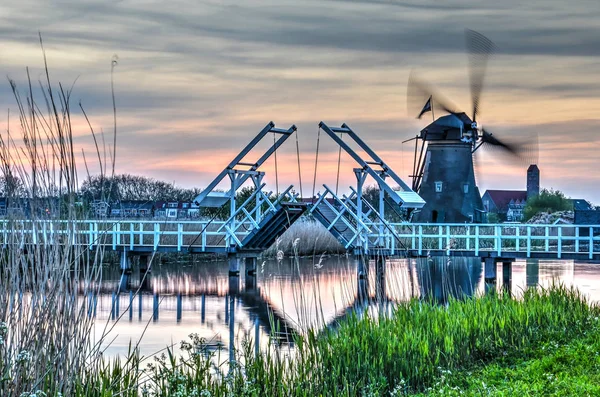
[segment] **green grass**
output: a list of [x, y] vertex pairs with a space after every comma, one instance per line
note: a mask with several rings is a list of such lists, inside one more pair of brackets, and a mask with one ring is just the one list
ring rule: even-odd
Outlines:
[[247, 341], [236, 354], [236, 363], [229, 372], [227, 368], [215, 369], [202, 341], [195, 338], [183, 346], [186, 357], [176, 357], [169, 353], [157, 358], [147, 367], [134, 358], [130, 363], [103, 364], [86, 374], [77, 390], [86, 391], [80, 395], [135, 395], [142, 389], [150, 396], [378, 396], [403, 395], [510, 395], [598, 395], [600, 364], [597, 353], [600, 349], [599, 309], [588, 304], [577, 291], [559, 287], [546, 290], [529, 290], [520, 301], [501, 294], [450, 302], [446, 307], [416, 300], [399, 305], [389, 317], [352, 317], [331, 331], [313, 332], [297, 340], [294, 360], [270, 350], [255, 358], [252, 344]]
[[436, 383], [423, 395], [436, 396], [480, 396], [484, 395], [503, 396], [600, 396], [600, 330], [597, 323], [583, 336], [567, 342], [561, 345], [555, 342], [546, 343], [537, 349], [518, 352], [494, 360], [486, 365], [479, 364], [454, 372], [441, 370]]

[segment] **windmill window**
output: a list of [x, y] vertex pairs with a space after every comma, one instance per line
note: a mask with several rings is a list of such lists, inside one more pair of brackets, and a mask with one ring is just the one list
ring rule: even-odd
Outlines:
[[464, 183], [463, 188], [464, 193], [468, 193], [469, 191], [469, 184], [465, 184]]
[[438, 192], [442, 192], [443, 184], [441, 181], [436, 181], [435, 184], [435, 191]]

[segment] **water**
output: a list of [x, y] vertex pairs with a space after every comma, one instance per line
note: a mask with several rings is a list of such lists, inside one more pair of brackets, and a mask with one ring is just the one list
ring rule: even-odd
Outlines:
[[[106, 356], [126, 355], [130, 341], [134, 344], [141, 339], [140, 350], [143, 355], [151, 355], [171, 344], [177, 351], [179, 344], [194, 332], [213, 345], [226, 359], [228, 347], [239, 344], [243, 337], [259, 338], [260, 346], [265, 347], [270, 335], [283, 345], [287, 346], [292, 334], [313, 327], [334, 326], [337, 321], [353, 310], [360, 310], [377, 300], [385, 304], [407, 300], [412, 296], [429, 297], [443, 303], [451, 295], [457, 296], [483, 294], [485, 290], [482, 264], [478, 258], [457, 258], [449, 263], [447, 259], [401, 259], [388, 261], [384, 277], [377, 277], [374, 262], [370, 263], [368, 280], [358, 280], [355, 259], [343, 257], [333, 257], [325, 259], [308, 259], [258, 262], [257, 276], [246, 278], [243, 265], [239, 277], [229, 278], [227, 261], [217, 261], [202, 263], [154, 263], [150, 274], [142, 285], [139, 270], [135, 268], [129, 280], [122, 280], [118, 266], [111, 266], [105, 272], [100, 294], [97, 300], [95, 338], [99, 337], [104, 329], [112, 328], [107, 339]], [[575, 263], [571, 261], [524, 260], [512, 263], [511, 291], [517, 295], [526, 288], [537, 285], [548, 286], [557, 281], [576, 287], [593, 301], [600, 302], [600, 264]], [[129, 292], [122, 293], [118, 299], [118, 305], [114, 303], [115, 292], [121, 283], [121, 289], [137, 290], [141, 286], [142, 293], [131, 301]], [[502, 288], [502, 265], [498, 264], [498, 289]], [[271, 329], [271, 318], [279, 321], [278, 333]]]

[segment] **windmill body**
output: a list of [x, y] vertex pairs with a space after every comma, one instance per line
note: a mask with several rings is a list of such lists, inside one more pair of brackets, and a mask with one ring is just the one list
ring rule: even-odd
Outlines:
[[466, 40], [470, 66], [469, 70], [472, 108], [471, 117], [457, 109], [455, 105], [431, 86], [412, 75], [409, 80], [408, 90], [409, 110], [412, 106], [415, 113], [425, 103], [417, 118], [428, 112], [433, 112], [435, 105], [446, 114], [435, 120], [421, 131], [415, 138], [415, 158], [413, 164], [413, 189], [427, 202], [419, 212], [412, 213], [412, 220], [418, 222], [449, 223], [484, 222], [486, 217], [481, 197], [476, 182], [473, 154], [482, 146], [496, 149], [497, 152], [509, 155], [512, 159], [522, 161], [530, 150], [537, 157], [537, 139], [528, 139], [523, 135], [520, 143], [498, 137], [478, 126], [477, 120], [486, 66], [495, 45], [482, 34], [466, 29]]
[[484, 208], [476, 182], [472, 155], [474, 138], [478, 132], [472, 130], [473, 122], [462, 112], [441, 117], [421, 131], [419, 138], [428, 144], [420, 167], [421, 171], [420, 175], [416, 178], [419, 195], [426, 201], [426, 205], [418, 212], [414, 213], [413, 220], [417, 222], [450, 223], [479, 222], [483, 221]]

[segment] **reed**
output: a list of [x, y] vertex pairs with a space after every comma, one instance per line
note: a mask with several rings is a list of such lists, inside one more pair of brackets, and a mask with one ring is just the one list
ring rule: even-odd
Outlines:
[[[10, 115], [6, 134], [0, 136], [0, 164], [7, 203], [7, 213], [1, 221], [2, 251], [0, 257], [0, 396], [26, 396], [42, 390], [48, 395], [72, 395], [75, 391], [74, 386], [85, 368], [96, 362], [100, 354], [99, 347], [90, 336], [93, 328], [93, 319], [90, 315], [92, 300], [85, 299], [95, 292], [93, 287], [101, 277], [102, 250], [90, 251], [85, 245], [79, 244], [77, 229], [81, 213], [77, 198], [78, 179], [74, 138], [80, 132], [73, 129], [71, 111], [71, 91], [52, 83], [42, 44], [44, 59], [44, 72], [42, 80], [35, 84], [31, 81], [27, 69], [27, 85], [22, 90], [15, 81], [10, 80], [18, 111], [15, 121], [10, 124]], [[41, 229], [54, 230], [47, 241], [42, 241]]]
[[397, 306], [387, 315], [352, 316], [332, 330], [313, 330], [296, 338], [293, 356], [281, 354], [273, 347], [256, 356], [249, 334], [236, 352], [234, 365], [214, 369], [215, 353], [208, 351], [205, 342], [192, 335], [190, 341], [182, 344], [183, 356], [177, 357], [169, 350], [141, 370], [134, 351], [126, 366], [116, 361], [98, 373], [88, 373], [79, 387], [92, 395], [108, 395], [127, 391], [133, 395], [131, 379], [116, 381], [125, 372], [136, 374], [140, 394], [155, 396], [264, 396], [313, 396], [317, 395], [372, 396], [405, 395], [422, 392], [435, 385], [444, 374], [480, 366], [499, 357], [533, 354], [547, 344], [562, 344], [591, 335], [600, 336], [599, 309], [591, 305], [575, 290], [555, 286], [544, 290], [528, 290], [520, 300], [500, 294], [462, 300], [451, 300], [445, 307], [426, 301], [413, 300]]
[[325, 253], [330, 255], [335, 254], [342, 254], [346, 252], [344, 248], [332, 235], [326, 228], [316, 221], [308, 218], [304, 218], [291, 225], [287, 231], [281, 236], [279, 240], [268, 249], [263, 252], [263, 256], [268, 257], [276, 257], [278, 250], [288, 255], [310, 256], [319, 255]]

